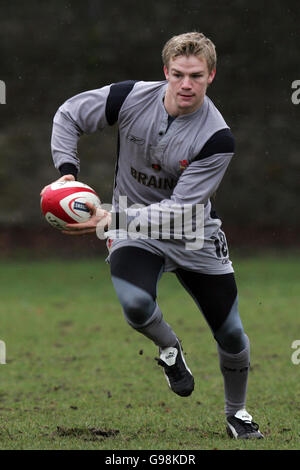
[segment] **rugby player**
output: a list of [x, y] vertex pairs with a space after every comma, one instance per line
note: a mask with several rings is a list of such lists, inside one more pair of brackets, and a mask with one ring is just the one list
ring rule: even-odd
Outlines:
[[[216, 50], [211, 40], [201, 33], [189, 32], [172, 37], [164, 46], [162, 53], [165, 80], [148, 82], [132, 80], [110, 84], [101, 88], [81, 93], [67, 100], [58, 110], [54, 118], [51, 144], [54, 164], [61, 174], [60, 180], [76, 180], [79, 170], [77, 147], [79, 137], [102, 129], [106, 126], [118, 125], [118, 150], [113, 197], [113, 212], [88, 205], [92, 216], [85, 224], [68, 224], [65, 233], [76, 235], [95, 232], [100, 225], [106, 232], [112, 281], [128, 324], [154, 342], [159, 348], [158, 364], [162, 367], [169, 386], [175, 393], [183, 397], [189, 396], [194, 390], [194, 378], [185, 360], [180, 340], [172, 328], [165, 320], [156, 299], [158, 282], [163, 272], [172, 272], [194, 300], [207, 321], [216, 342], [220, 367], [224, 380], [226, 426], [229, 437], [246, 439], [264, 437], [246, 409], [247, 382], [250, 360], [250, 345], [239, 315], [237, 287], [225, 235], [221, 228], [221, 221], [212, 208], [211, 199], [218, 187], [234, 154], [234, 137], [223, 117], [206, 94], [208, 86], [213, 82], [216, 71]], [[121, 214], [128, 216], [125, 226], [125, 233], [137, 216], [140, 231], [145, 235], [150, 213], [156, 215], [156, 222], [166, 209], [175, 209], [184, 205], [203, 206], [203, 244], [187, 250], [186, 239], [162, 236], [163, 228], [158, 224], [158, 237], [119, 237]], [[137, 203], [145, 208], [135, 214], [120, 206], [120, 197], [127, 197], [128, 208]]]

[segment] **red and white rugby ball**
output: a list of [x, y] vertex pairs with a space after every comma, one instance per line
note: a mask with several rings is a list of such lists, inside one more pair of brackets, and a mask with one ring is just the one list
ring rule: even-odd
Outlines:
[[62, 231], [67, 223], [76, 223], [85, 222], [89, 219], [91, 215], [89, 210], [85, 204], [85, 202], [89, 202], [97, 207], [100, 207], [101, 203], [97, 194], [92, 188], [85, 184], [77, 181], [62, 181], [58, 182], [54, 182], [46, 189], [41, 198], [41, 210], [49, 224]]

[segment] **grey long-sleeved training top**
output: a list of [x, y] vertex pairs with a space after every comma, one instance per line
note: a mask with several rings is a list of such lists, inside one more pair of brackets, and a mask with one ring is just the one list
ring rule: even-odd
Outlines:
[[[224, 119], [211, 100], [206, 95], [201, 107], [192, 113], [172, 118], [168, 115], [163, 102], [168, 82], [126, 81], [105, 86], [101, 88], [81, 93], [67, 100], [58, 110], [54, 118], [51, 145], [55, 167], [60, 170], [62, 174], [79, 171], [80, 165], [77, 150], [78, 139], [83, 133], [91, 134], [117, 122], [119, 137], [113, 198], [113, 206], [117, 212], [124, 209], [118, 205], [120, 196], [127, 196], [127, 208], [133, 204], [144, 204], [145, 208], [138, 212], [139, 225], [148, 224], [149, 208], [152, 215], [161, 211], [166, 207], [200, 204], [204, 204], [204, 233], [207, 240], [221, 225], [221, 221], [212, 214], [210, 198], [217, 189], [234, 153], [234, 138]], [[155, 240], [164, 244], [167, 240]], [[129, 209], [128, 214], [133, 217]]]

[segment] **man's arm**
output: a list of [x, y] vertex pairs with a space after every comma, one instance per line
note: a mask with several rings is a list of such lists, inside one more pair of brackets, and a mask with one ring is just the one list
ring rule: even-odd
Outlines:
[[[149, 224], [150, 216], [159, 221], [159, 211], [163, 212], [168, 208], [178, 207], [179, 212], [184, 205], [196, 206], [198, 204], [205, 205], [215, 192], [219, 186], [234, 153], [235, 149], [235, 141], [230, 129], [226, 128], [215, 133], [206, 143], [199, 154], [195, 157], [192, 163], [185, 169], [174, 188], [173, 193], [169, 199], [165, 199], [158, 203], [150, 205], [136, 212], [142, 229], [143, 225]], [[130, 209], [126, 211], [129, 225], [135, 217], [134, 211]]]
[[90, 134], [103, 128], [107, 123], [105, 112], [106, 101], [111, 87], [107, 86], [96, 90], [88, 91], [77, 95], [69, 99], [59, 108], [54, 117], [53, 123], [51, 143], [51, 148], [54, 164], [57, 169], [61, 169], [61, 173], [67, 172], [76, 176], [80, 168], [80, 164], [77, 151], [78, 140], [83, 133]]
[[175, 188], [171, 199], [179, 203], [190, 204], [205, 204], [208, 200], [216, 191], [223, 177], [231, 159], [235, 151], [235, 141], [230, 129], [226, 128], [215, 133], [206, 143], [190, 165], [184, 171]]
[[[133, 88], [136, 81], [125, 81], [82, 93], [75, 96], [66, 101], [58, 110], [54, 116], [52, 132], [51, 145], [52, 155], [55, 166], [59, 171], [61, 175], [59, 181], [76, 179], [80, 168], [80, 163], [77, 152], [77, 146], [79, 137], [84, 133], [89, 134], [101, 129], [106, 125], [112, 125], [118, 120], [119, 112], [126, 98]], [[42, 195], [47, 187], [45, 185], [40, 194]]]
[[51, 145], [52, 155], [55, 167], [60, 171], [61, 175], [73, 174], [76, 178], [80, 168], [80, 163], [77, 151], [78, 140], [82, 134], [90, 134], [102, 129], [107, 125], [112, 125], [118, 120], [119, 112], [126, 98], [133, 88], [136, 81], [125, 81], [106, 86], [102, 88], [81, 93], [69, 99], [59, 108], [54, 117], [52, 132]]
[[[177, 229], [181, 230], [179, 222], [182, 218], [183, 213], [189, 213], [191, 218], [200, 209], [200, 205], [205, 206], [210, 198], [215, 192], [219, 186], [233, 155], [228, 153], [224, 154], [216, 154], [201, 160], [192, 162], [183, 173], [174, 189], [173, 193], [169, 199], [165, 199], [158, 203], [155, 203], [140, 209], [125, 209], [128, 232], [135, 231], [137, 226], [140, 233], [147, 233], [150, 227], [152, 235], [159, 238], [163, 238], [168, 235], [164, 233], [164, 217], [171, 213], [174, 221], [172, 225], [176, 225], [176, 218], [178, 217]], [[119, 227], [112, 224], [110, 228], [111, 233], [106, 234], [111, 238], [115, 237], [114, 230], [122, 229], [125, 217], [119, 213], [117, 219], [122, 222]], [[165, 228], [169, 230], [168, 223]]]

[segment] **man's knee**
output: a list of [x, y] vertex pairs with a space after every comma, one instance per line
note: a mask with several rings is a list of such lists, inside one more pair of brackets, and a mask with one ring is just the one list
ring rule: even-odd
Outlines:
[[150, 295], [146, 292], [135, 292], [135, 294], [126, 296], [122, 303], [123, 308], [125, 317], [128, 322], [133, 326], [141, 326], [146, 323], [148, 319], [152, 316], [156, 304]]
[[151, 317], [155, 309], [156, 303], [152, 296], [144, 290], [122, 279], [112, 276], [112, 280], [126, 319], [130, 325], [137, 328], [143, 326]]
[[221, 334], [215, 334], [215, 338], [223, 350], [229, 353], [235, 354], [238, 353], [244, 349], [246, 344], [244, 330], [242, 326], [235, 326], [231, 328], [224, 329]]
[[228, 316], [219, 329], [215, 332], [214, 336], [221, 348], [226, 352], [234, 354], [238, 353], [243, 350], [246, 346], [246, 339], [245, 334], [238, 310], [238, 298], [236, 297]]

